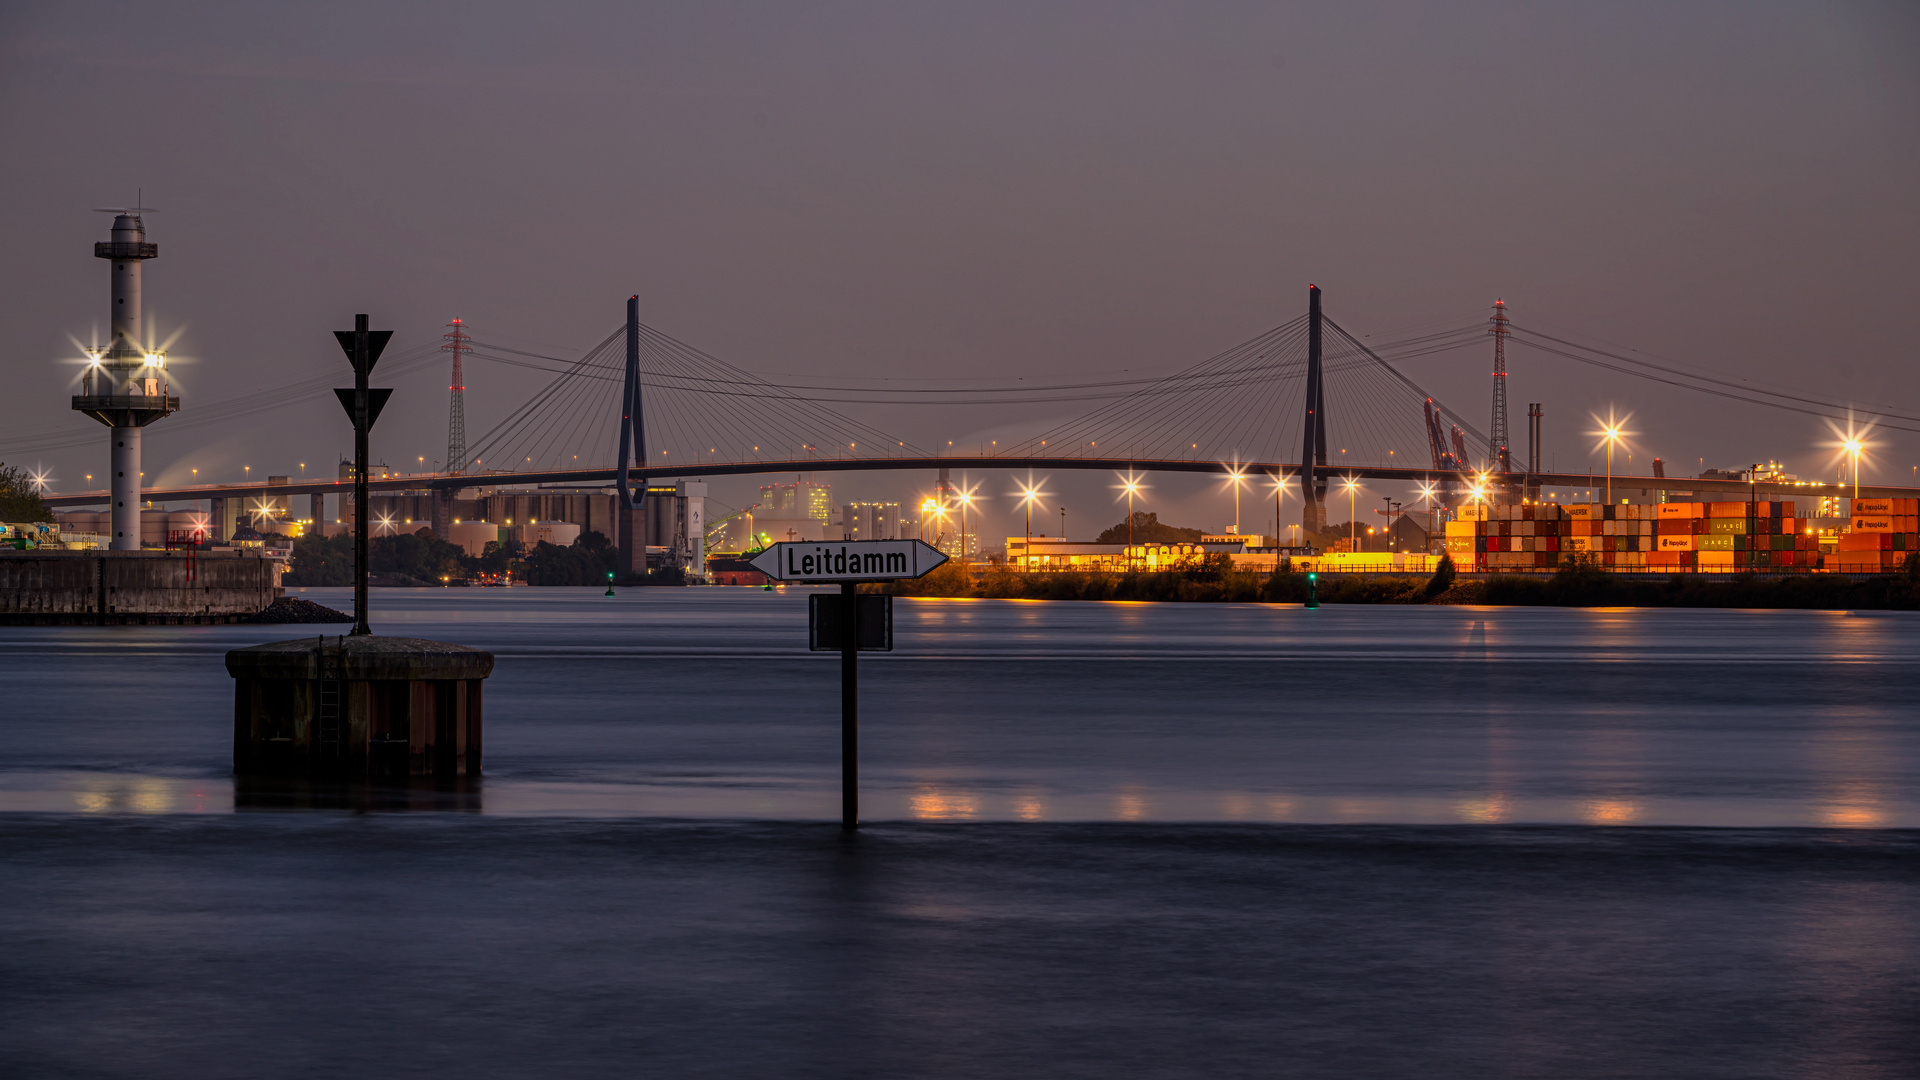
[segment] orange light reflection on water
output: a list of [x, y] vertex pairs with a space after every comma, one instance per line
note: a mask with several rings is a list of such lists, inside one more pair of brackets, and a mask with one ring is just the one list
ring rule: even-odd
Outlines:
[[1584, 804], [1583, 815], [1586, 821], [1597, 824], [1623, 824], [1631, 821], [1639, 816], [1640, 810], [1636, 804], [1622, 801], [1595, 801]]
[[923, 820], [969, 820], [977, 816], [977, 802], [970, 793], [927, 787], [918, 791], [910, 798], [910, 808], [914, 817]]

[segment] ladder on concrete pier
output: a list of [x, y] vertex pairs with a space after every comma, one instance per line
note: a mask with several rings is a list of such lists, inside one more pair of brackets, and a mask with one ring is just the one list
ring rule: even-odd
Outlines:
[[337, 648], [331, 652], [326, 649], [323, 635], [318, 645], [319, 675], [317, 690], [317, 718], [316, 749], [319, 760], [329, 765], [339, 763], [342, 757], [342, 702], [343, 686], [341, 681], [340, 652]]

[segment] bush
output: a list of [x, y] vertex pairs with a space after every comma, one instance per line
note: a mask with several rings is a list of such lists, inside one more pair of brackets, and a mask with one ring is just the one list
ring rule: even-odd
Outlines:
[[1097, 543], [1174, 544], [1199, 542], [1203, 534], [1203, 530], [1169, 525], [1159, 522], [1156, 512], [1135, 511], [1131, 518], [1107, 529], [1096, 538]]
[[353, 539], [349, 534], [325, 539], [317, 535], [299, 537], [294, 541], [290, 568], [283, 580], [286, 585], [300, 587], [349, 586], [353, 584], [353, 566], [354, 562]]
[[[434, 583], [447, 578], [463, 580], [468, 576], [468, 561], [458, 546], [433, 538], [429, 530], [421, 530], [419, 534], [372, 538], [369, 542], [369, 574], [398, 574]], [[311, 534], [294, 540], [292, 562], [284, 584], [295, 587], [346, 586], [353, 585], [354, 539], [349, 533], [326, 538]]]
[[[559, 586], [582, 586], [603, 585], [610, 579], [615, 567], [615, 551], [601, 533], [595, 532], [585, 534], [568, 547], [540, 541], [527, 557], [527, 580], [530, 585]], [[598, 539], [596, 544], [589, 537]]]
[[36, 489], [33, 478], [25, 469], [0, 463], [0, 522], [15, 523], [52, 522], [56, 520], [52, 512]]

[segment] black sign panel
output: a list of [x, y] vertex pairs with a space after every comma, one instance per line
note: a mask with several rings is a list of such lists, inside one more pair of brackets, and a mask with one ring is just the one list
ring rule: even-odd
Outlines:
[[[368, 330], [367, 335], [367, 371], [369, 375], [393, 334], [392, 330]], [[355, 337], [359, 331], [333, 331], [351, 364], [355, 361]]]
[[[368, 410], [367, 425], [370, 430], [393, 391], [389, 388], [369, 388], [367, 392], [368, 396]], [[355, 421], [355, 390], [351, 388], [344, 389], [336, 388], [334, 392], [348, 415], [350, 422]]]
[[[846, 633], [846, 601], [850, 598], [842, 594], [816, 594], [809, 597], [810, 605], [809, 647], [813, 651], [843, 651]], [[891, 595], [859, 595], [855, 597], [859, 604], [859, 636], [858, 651], [891, 652], [893, 647]]]

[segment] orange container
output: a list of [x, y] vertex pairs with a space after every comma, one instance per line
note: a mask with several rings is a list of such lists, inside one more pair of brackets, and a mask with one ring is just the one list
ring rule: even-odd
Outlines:
[[1865, 516], [1891, 515], [1901, 512], [1894, 508], [1894, 500], [1881, 498], [1882, 499], [1852, 499], [1852, 515], [1856, 517]]

